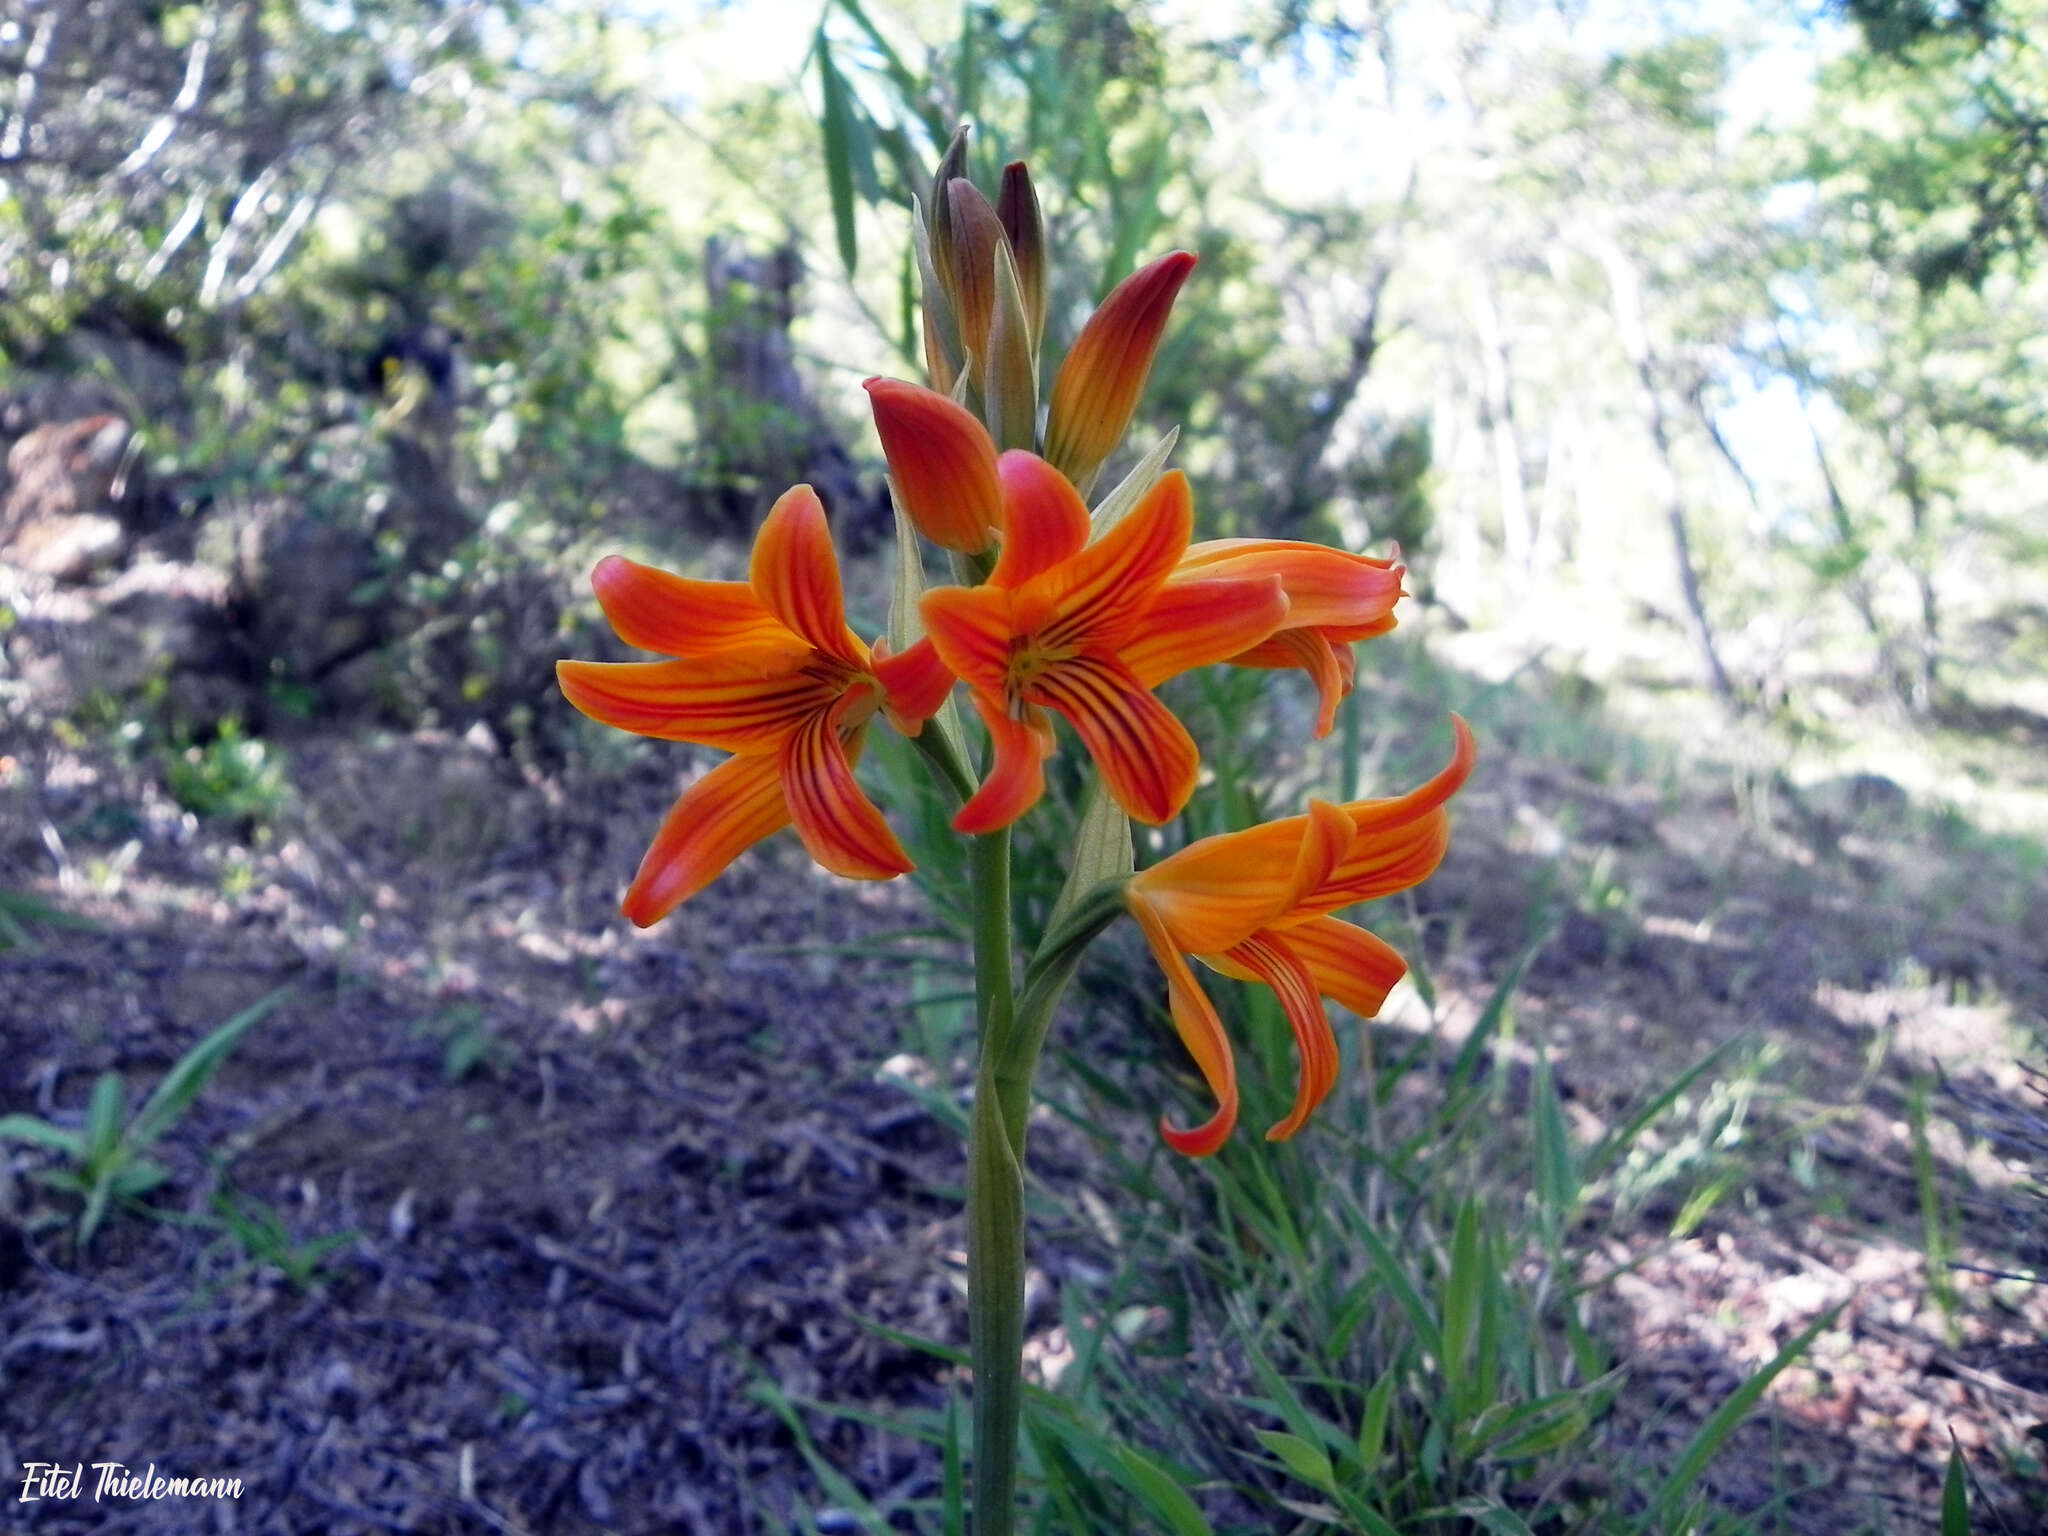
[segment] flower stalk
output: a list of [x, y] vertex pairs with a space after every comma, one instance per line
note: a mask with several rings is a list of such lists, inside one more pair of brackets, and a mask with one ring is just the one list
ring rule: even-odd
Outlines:
[[[1474, 743], [1460, 720], [1450, 766], [1404, 797], [1356, 801], [1351, 763], [1341, 803], [1196, 843], [1135, 873], [1131, 821], [1163, 825], [1180, 813], [1199, 782], [1199, 744], [1154, 692], [1176, 674], [1214, 664], [1305, 672], [1317, 694], [1316, 735], [1330, 733], [1343, 699], [1347, 752], [1358, 755], [1353, 646], [1392, 628], [1404, 571], [1398, 561], [1292, 541], [1242, 539], [1195, 544], [1192, 484], [1166, 465], [1178, 435], [1169, 432], [1106, 497], [1088, 493], [1125, 436], [1193, 255], [1169, 252], [1117, 285], [1081, 327], [1055, 374], [1041, 424], [1039, 385], [1049, 306], [1047, 227], [1024, 165], [1008, 166], [994, 202], [968, 179], [965, 129], [951, 141], [913, 227], [930, 386], [876, 378], [865, 384], [897, 509], [898, 569], [888, 633], [867, 644], [848, 627], [828, 518], [809, 486], [792, 487], [764, 521], [745, 582], [697, 581], [612, 556], [592, 577], [599, 603], [622, 640], [665, 661], [559, 664], [568, 701], [609, 726], [731, 754], [683, 790], [624, 896], [623, 913], [645, 927], [695, 897], [752, 844], [791, 827], [820, 866], [849, 879], [888, 879], [912, 869], [910, 857], [852, 774], [871, 729], [905, 734], [953, 804], [952, 830], [967, 839], [978, 1053], [969, 1126], [967, 1204], [974, 1536], [1011, 1536], [1017, 1512], [1026, 1254], [1024, 1174], [1035, 1073], [1061, 998], [1092, 942], [1123, 916], [1134, 920], [1163, 972], [1175, 1028], [1218, 1106], [1203, 1126], [1160, 1129], [1175, 1150], [1206, 1157], [1230, 1137], [1238, 1112], [1234, 1049], [1190, 962], [1274, 990], [1297, 1040], [1302, 1068], [1294, 1109], [1267, 1136], [1294, 1136], [1337, 1084], [1341, 1061], [1324, 998], [1371, 1018], [1406, 968], [1398, 954], [1336, 912], [1427, 878], [1449, 843], [1448, 801], [1472, 770]], [[1019, 982], [1012, 902], [1012, 828], [1041, 798], [1062, 722], [1093, 763], [1092, 787], [1069, 853], [1066, 884]], [[961, 685], [986, 737], [978, 772], [950, 692]], [[926, 590], [921, 539], [945, 551], [952, 583]]]

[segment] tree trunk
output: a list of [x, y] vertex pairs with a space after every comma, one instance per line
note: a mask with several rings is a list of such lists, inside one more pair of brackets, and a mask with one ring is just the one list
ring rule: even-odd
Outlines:
[[1609, 278], [1613, 315], [1622, 345], [1635, 376], [1637, 408], [1655, 450], [1652, 467], [1656, 493], [1669, 529], [1678, 579], [1695, 645], [1708, 683], [1723, 705], [1733, 705], [1734, 688], [1719, 655], [1692, 551], [1687, 511], [1672, 456], [1671, 436], [1644, 319], [1640, 279], [1632, 262], [1613, 239], [1596, 235], [1593, 247]]
[[1526, 577], [1532, 569], [1535, 533], [1531, 523], [1519, 437], [1514, 420], [1510, 368], [1494, 272], [1488, 268], [1474, 307], [1480, 352], [1484, 410], [1494, 456], [1504, 553], [1513, 571]]

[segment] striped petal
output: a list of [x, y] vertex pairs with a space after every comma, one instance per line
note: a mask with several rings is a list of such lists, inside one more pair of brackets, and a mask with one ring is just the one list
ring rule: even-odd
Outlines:
[[1239, 1105], [1233, 1051], [1213, 1006], [1155, 910], [1146, 901], [1134, 895], [1128, 899], [1128, 907], [1167, 979], [1171, 1012], [1178, 1034], [1219, 1105], [1215, 1115], [1202, 1125], [1185, 1130], [1169, 1125], [1162, 1116], [1160, 1130], [1168, 1145], [1188, 1156], [1209, 1156], [1221, 1148], [1235, 1126]]
[[998, 479], [996, 447], [980, 421], [963, 406], [940, 393], [904, 382], [877, 378], [866, 381], [876, 427], [903, 510], [922, 534], [941, 547], [971, 553], [982, 552], [993, 542], [1002, 524], [1002, 493]]
[[735, 756], [697, 781], [680, 797], [663, 822], [622, 903], [623, 915], [640, 927], [651, 926], [711, 883], [740, 853], [788, 824], [789, 814], [783, 798], [777, 754]]
[[844, 691], [845, 681], [829, 663], [791, 667], [776, 675], [763, 678], [758, 661], [743, 655], [641, 663], [599, 663], [567, 660], [557, 663], [558, 683], [575, 708], [604, 724], [655, 739], [686, 741], [742, 753], [775, 750], [805, 717], [829, 706]]
[[992, 748], [991, 764], [982, 784], [954, 818], [953, 829], [968, 834], [985, 834], [1009, 825], [1028, 811], [1042, 795], [1044, 787], [1043, 762], [1053, 749], [1050, 725], [1043, 712], [1027, 706], [1022, 716], [1013, 714], [1000, 697], [975, 690], [969, 698], [990, 733]]
[[1053, 650], [1117, 650], [1137, 628], [1186, 547], [1192, 524], [1192, 502], [1186, 475], [1175, 470], [1162, 477], [1123, 520], [1093, 544], [1019, 589], [1016, 604], [1019, 614], [1043, 609], [1050, 617], [1036, 638]]
[[1338, 1048], [1309, 969], [1284, 940], [1267, 930], [1228, 950], [1226, 958], [1274, 991], [1294, 1033], [1301, 1060], [1297, 1093], [1291, 1112], [1265, 1133], [1268, 1141], [1287, 1140], [1297, 1133], [1335, 1085], [1339, 1064]]
[[1047, 667], [1026, 689], [1026, 696], [1056, 709], [1073, 724], [1103, 775], [1103, 783], [1120, 807], [1135, 820], [1160, 825], [1179, 812], [1195, 788], [1199, 766], [1198, 748], [1176, 717], [1121, 663], [1102, 657], [1078, 656]]
[[1288, 603], [1277, 577], [1253, 579], [1173, 580], [1161, 589], [1118, 649], [1119, 657], [1148, 688], [1197, 667], [1233, 659], [1266, 639], [1288, 616]]
[[1278, 931], [1288, 947], [1308, 968], [1318, 992], [1366, 1020], [1378, 1015], [1392, 989], [1406, 973], [1406, 963], [1398, 953], [1369, 931], [1327, 915], [1290, 925]]
[[1302, 541], [1231, 539], [1191, 545], [1179, 567], [1181, 574], [1210, 577], [1279, 575], [1291, 600], [1291, 623], [1306, 626], [1355, 626], [1375, 623], [1391, 614], [1401, 594], [1405, 568], [1395, 561]]
[[774, 650], [794, 646], [798, 640], [763, 606], [747, 583], [689, 579], [614, 555], [598, 563], [591, 581], [603, 611], [621, 640], [629, 646], [673, 656], [690, 656], [758, 649]]
[[797, 485], [785, 493], [771, 509], [756, 538], [749, 569], [749, 583], [762, 605], [780, 622], [811, 645], [858, 671], [866, 668], [868, 652], [846, 625], [837, 560], [824, 507], [810, 485]]
[[1304, 627], [1287, 627], [1243, 653], [1228, 658], [1231, 664], [1250, 668], [1301, 669], [1307, 673], [1318, 691], [1317, 739], [1328, 737], [1334, 725], [1337, 707], [1350, 689], [1354, 666], [1345, 664], [1350, 656], [1348, 646], [1340, 652], [1320, 630]]
[[1046, 458], [1078, 484], [1086, 486], [1121, 440], [1139, 400], [1176, 295], [1197, 262], [1193, 255], [1177, 251], [1139, 270], [1112, 291], [1085, 324], [1057, 374], [1049, 406]]
[[914, 867], [880, 813], [856, 783], [840, 735], [838, 720], [842, 707], [817, 712], [790, 736], [781, 753], [780, 770], [789, 816], [814, 861], [831, 872], [851, 878], [881, 880], [908, 872]]
[[1087, 542], [1090, 525], [1088, 509], [1073, 484], [1035, 454], [1016, 450], [1004, 453], [997, 464], [1003, 499], [1003, 545], [990, 579], [992, 585], [1010, 588], [1019, 586], [1079, 552]]
[[1015, 634], [1011, 594], [1001, 588], [985, 585], [977, 588], [941, 587], [928, 591], [920, 601], [920, 612], [931, 642], [947, 669], [972, 688], [1002, 693], [1006, 686]]

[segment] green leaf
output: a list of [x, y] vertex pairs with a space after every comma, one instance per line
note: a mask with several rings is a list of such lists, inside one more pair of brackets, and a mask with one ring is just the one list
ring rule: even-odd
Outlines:
[[831, 56], [830, 45], [822, 24], [817, 31], [814, 48], [820, 74], [822, 97], [822, 126], [827, 180], [839, 251], [848, 274], [856, 273], [858, 260], [852, 139], [854, 131], [848, 88]]
[[1970, 1536], [1970, 1523], [1967, 1490], [1967, 1470], [1960, 1444], [1952, 1447], [1944, 1478], [1940, 1536]]
[[125, 1084], [119, 1072], [110, 1070], [101, 1074], [95, 1082], [86, 1115], [83, 1135], [85, 1164], [93, 1177], [103, 1177], [112, 1170], [116, 1160], [125, 1116], [126, 1096]]
[[1576, 1211], [1579, 1187], [1569, 1136], [1547, 1055], [1539, 1051], [1536, 1060], [1533, 1110], [1536, 1160], [1536, 1190], [1544, 1222], [1545, 1234], [1554, 1249]]
[[1155, 1512], [1177, 1536], [1214, 1536], [1213, 1529], [1191, 1497], [1168, 1472], [1130, 1446], [1120, 1444], [1115, 1447], [1113, 1469], [1123, 1483]]
[[1282, 1461], [1293, 1475], [1327, 1493], [1334, 1490], [1334, 1470], [1327, 1454], [1319, 1447], [1295, 1435], [1282, 1431], [1254, 1431], [1255, 1438]]
[[1375, 1474], [1384, 1455], [1385, 1439], [1398, 1374], [1390, 1366], [1368, 1392], [1357, 1439], [1360, 1457], [1368, 1476]]
[[1091, 541], [1099, 539], [1125, 517], [1163, 474], [1165, 465], [1177, 443], [1180, 428], [1176, 427], [1169, 430], [1141, 459], [1118, 485], [1102, 499], [1091, 515]]
[[1047, 922], [1047, 933], [1057, 930], [1062, 920], [1101, 882], [1129, 877], [1135, 865], [1129, 818], [1103, 787], [1099, 773], [1093, 775], [1086, 804], [1075, 833], [1067, 877]]
[[16, 1113], [0, 1117], [0, 1141], [11, 1141], [40, 1146], [60, 1153], [75, 1162], [83, 1161], [84, 1145], [79, 1134], [28, 1115]]
[[1463, 1400], [1481, 1301], [1483, 1282], [1476, 1199], [1468, 1195], [1460, 1205], [1456, 1219], [1442, 1302], [1442, 1367], [1454, 1401]]
[[995, 296], [985, 371], [985, 417], [998, 449], [1034, 450], [1037, 446], [1037, 363], [1032, 344], [1032, 329], [1026, 312], [1014, 261], [1007, 241], [998, 241], [995, 247]]
[[1722, 1445], [1774, 1380], [1799, 1357], [1841, 1312], [1846, 1300], [1829, 1309], [1793, 1338], [1774, 1358], [1736, 1389], [1695, 1433], [1635, 1528], [1640, 1532], [1677, 1528], [1675, 1518], [1681, 1502], [1719, 1451]]
[[295, 989], [289, 985], [276, 989], [212, 1031], [185, 1054], [168, 1072], [137, 1116], [126, 1138], [128, 1146], [138, 1151], [154, 1143], [175, 1124], [245, 1034], [291, 995]]

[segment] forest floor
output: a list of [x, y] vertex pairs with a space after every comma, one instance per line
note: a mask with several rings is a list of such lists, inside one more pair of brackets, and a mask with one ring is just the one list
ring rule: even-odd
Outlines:
[[[18, 1174], [48, 1159], [17, 1147], [0, 1185], [0, 1531], [192, 1530], [177, 1502], [18, 1498], [28, 1462], [101, 1463], [244, 1479], [215, 1528], [256, 1531], [746, 1532], [795, 1519], [847, 1531], [759, 1382], [799, 1400], [881, 1409], [939, 1401], [946, 1365], [875, 1330], [964, 1342], [959, 1140], [883, 1068], [915, 1075], [902, 969], [860, 957], [921, 918], [913, 888], [837, 883], [777, 838], [664, 925], [638, 934], [615, 901], [673, 793], [682, 748], [640, 750], [539, 773], [475, 738], [321, 733], [276, 741], [290, 778], [263, 831], [190, 816], [166, 791], [162, 757], [65, 725], [9, 738], [0, 766], [0, 889], [33, 894], [92, 926], [23, 918], [25, 943], [0, 956], [0, 1108], [77, 1126], [97, 1074], [118, 1069], [134, 1102], [206, 1030], [288, 986], [154, 1153], [171, 1175], [144, 1211], [117, 1208], [82, 1255], [69, 1240], [71, 1203]], [[1484, 752], [1424, 929], [1445, 1013], [1475, 1015], [1543, 907], [1558, 919], [1525, 978], [1514, 1049], [1546, 1043], [1578, 1134], [1591, 1137], [1725, 1041], [1728, 1065], [1680, 1106], [1594, 1238], [1601, 1328], [1630, 1380], [1604, 1444], [1613, 1455], [1669, 1460], [1706, 1415], [1806, 1322], [1846, 1302], [1806, 1363], [1781, 1377], [1707, 1484], [1728, 1509], [1775, 1511], [1757, 1530], [1931, 1532], [1951, 1444], [2020, 1531], [2046, 1507], [2038, 1427], [2048, 1414], [2048, 1289], [2013, 1276], [2048, 1266], [2048, 1228], [2021, 1154], [2048, 1110], [2017, 1066], [2048, 1020], [2040, 842], [1990, 834], [1871, 775], [1801, 785], [1775, 765], [1641, 743], [1615, 714], [1526, 668], [1507, 683], [1427, 662], [1480, 729]], [[810, 1416], [814, 1448], [870, 1498], [933, 1493], [937, 1459], [914, 1442], [841, 1417]], [[2005, 774], [2045, 771], [2048, 721], [2012, 712], [1951, 733]], [[1054, 1132], [1033, 1145], [1041, 1178], [1086, 1185], [1085, 1147]], [[1045, 1292], [1088, 1278], [1044, 1249]]]

